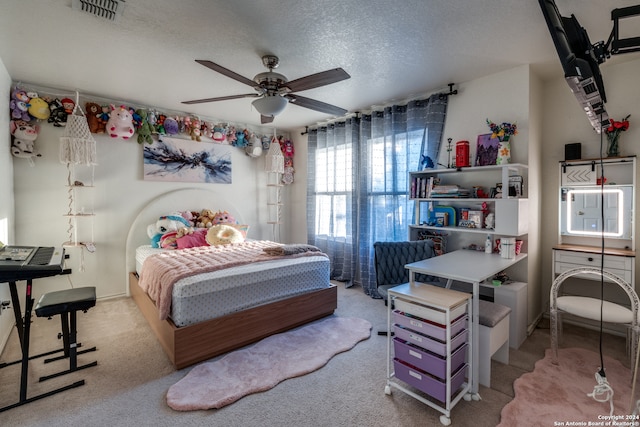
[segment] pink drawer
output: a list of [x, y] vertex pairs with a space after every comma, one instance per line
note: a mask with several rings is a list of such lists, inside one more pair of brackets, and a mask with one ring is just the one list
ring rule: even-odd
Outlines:
[[[436, 354], [443, 356], [446, 354], [446, 343], [432, 338], [401, 326], [394, 324], [394, 330], [395, 336], [407, 342], [415, 345]], [[468, 329], [464, 329], [456, 335], [451, 338], [451, 348], [452, 352], [459, 348], [462, 345], [467, 342], [468, 333]]]
[[[441, 402], [446, 402], [446, 382], [434, 377], [423, 371], [407, 364], [396, 358], [394, 360], [394, 371], [395, 377], [404, 382], [433, 397]], [[451, 375], [451, 395], [448, 397], [453, 397], [464, 383], [466, 376], [468, 364], [464, 364], [455, 372]]]
[[[398, 338], [394, 338], [394, 354], [396, 358], [408, 363], [417, 368], [442, 379], [446, 378], [446, 358], [427, 351], [415, 345], [409, 343]], [[464, 344], [451, 354], [451, 372], [455, 372], [459, 367], [465, 363], [468, 345]]]
[[[393, 311], [393, 322], [396, 324], [401, 326], [442, 341], [446, 341], [446, 326], [397, 310]], [[451, 322], [451, 335], [452, 337], [458, 334], [462, 330], [467, 328], [467, 316], [466, 314]]]

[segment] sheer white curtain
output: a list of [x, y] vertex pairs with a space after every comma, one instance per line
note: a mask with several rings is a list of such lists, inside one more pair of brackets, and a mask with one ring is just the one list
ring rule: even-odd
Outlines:
[[413, 215], [413, 202], [408, 200], [408, 171], [421, 169], [421, 159], [428, 156], [437, 161], [446, 112], [447, 96], [432, 95], [429, 99], [412, 101], [406, 105], [396, 105], [355, 118], [309, 130], [308, 187], [307, 211], [308, 241], [328, 253], [332, 264], [331, 275], [333, 279], [361, 285], [367, 294], [377, 298], [373, 262], [373, 242], [378, 241], [391, 241], [408, 240], [408, 227]]

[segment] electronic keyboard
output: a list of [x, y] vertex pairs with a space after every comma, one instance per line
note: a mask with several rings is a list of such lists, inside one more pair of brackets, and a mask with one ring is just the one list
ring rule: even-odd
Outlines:
[[10, 246], [5, 246], [0, 249], [0, 283], [21, 280], [25, 280], [43, 277], [53, 276], [64, 272], [64, 262], [65, 256], [64, 249], [60, 247]]

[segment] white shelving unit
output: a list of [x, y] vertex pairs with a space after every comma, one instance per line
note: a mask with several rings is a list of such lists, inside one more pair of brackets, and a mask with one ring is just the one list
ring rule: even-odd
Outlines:
[[[528, 233], [528, 202], [525, 182], [523, 186], [523, 193], [518, 197], [509, 196], [509, 177], [513, 175], [522, 176], [525, 181], [528, 165], [520, 164], [507, 164], [453, 169], [429, 169], [410, 173], [410, 182], [414, 182], [418, 179], [438, 179], [440, 185], [449, 185], [458, 184], [469, 189], [475, 186], [482, 187], [485, 192], [498, 183], [502, 183], [502, 198], [454, 198], [410, 196], [415, 202], [415, 217], [419, 223], [409, 225], [409, 240], [416, 240], [419, 230], [428, 230], [454, 232], [475, 233], [519, 237]], [[446, 226], [428, 225], [429, 213], [437, 206], [450, 206], [459, 211], [460, 207], [475, 210], [482, 210], [482, 203], [487, 203], [488, 212], [495, 214], [495, 225], [493, 229], [475, 227], [477, 228], [460, 227], [457, 223]]]
[[[429, 169], [409, 173], [409, 178], [412, 183], [416, 178], [425, 179], [433, 178], [439, 180], [441, 185], [458, 185], [469, 190], [476, 186], [481, 187], [485, 193], [498, 184], [502, 185], [502, 198], [458, 198], [424, 197], [410, 197], [415, 202], [414, 213], [418, 223], [409, 225], [409, 240], [419, 240], [421, 232], [428, 231], [447, 234], [446, 250], [449, 252], [466, 247], [473, 243], [484, 248], [484, 243], [487, 235], [491, 235], [493, 240], [503, 237], [513, 237], [525, 241], [521, 251], [526, 254], [526, 244], [529, 222], [529, 206], [527, 182], [528, 176], [528, 166], [524, 164], [515, 163], [509, 164], [459, 168]], [[481, 283], [480, 292], [491, 300], [502, 303], [512, 309], [510, 320], [510, 333], [513, 337], [509, 344], [516, 349], [526, 337], [527, 323], [527, 273], [528, 265], [526, 259], [509, 271], [510, 279], [515, 282], [512, 288], [507, 285], [497, 288], [491, 282]], [[428, 225], [423, 223], [429, 219], [431, 210], [437, 206], [450, 206], [458, 215], [462, 208], [481, 210], [484, 203], [488, 212], [494, 214], [494, 228], [474, 228], [461, 227], [456, 224], [445, 226]], [[522, 176], [522, 192], [516, 196], [509, 196], [509, 182], [511, 176]], [[456, 289], [471, 291], [461, 284], [456, 284]]]
[[281, 174], [276, 172], [267, 172], [268, 177], [267, 180], [267, 200], [268, 218], [267, 223], [273, 227], [273, 237], [274, 241], [279, 242], [280, 240], [280, 228], [283, 203], [282, 202], [281, 190], [284, 185], [281, 182]]
[[[94, 216], [95, 218], [93, 193], [94, 189], [94, 166], [79, 166], [68, 164], [67, 190], [68, 200], [68, 211], [64, 216], [68, 218], [68, 240], [63, 243], [63, 247], [81, 247], [86, 248], [91, 252], [95, 251], [94, 228]], [[78, 168], [84, 168], [87, 176], [85, 179], [79, 178]]]

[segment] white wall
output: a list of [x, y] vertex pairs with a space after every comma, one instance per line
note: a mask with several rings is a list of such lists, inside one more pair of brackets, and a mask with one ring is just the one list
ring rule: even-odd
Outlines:
[[[68, 265], [74, 270], [72, 275], [40, 279], [35, 291], [37, 299], [42, 292], [66, 288], [71, 280], [75, 286], [96, 286], [99, 298], [121, 295], [126, 293], [125, 244], [129, 227], [139, 210], [149, 201], [158, 195], [171, 190], [192, 187], [211, 189], [235, 206], [244, 222], [250, 225], [249, 238], [271, 239], [271, 230], [266, 223], [266, 174], [264, 170], [264, 156], [255, 159], [247, 156], [242, 149], [232, 147], [232, 184], [203, 184], [152, 182], [143, 180], [143, 167], [142, 148], [137, 142], [111, 138], [101, 135], [94, 135], [97, 142], [98, 165], [95, 169], [95, 188], [81, 191], [94, 193], [95, 216], [94, 233], [97, 251], [91, 254], [79, 248], [71, 248], [66, 251], [71, 255]], [[68, 211], [67, 178], [66, 166], [58, 161], [59, 140], [64, 128], [57, 128], [43, 122], [36, 144], [43, 156], [35, 160], [35, 167], [31, 167], [23, 159], [14, 159], [16, 218], [16, 242], [26, 245], [45, 245], [58, 246], [68, 239], [68, 220], [63, 215]], [[176, 206], [176, 209], [228, 209], [216, 200], [202, 201], [202, 206]], [[91, 219], [79, 219], [79, 228], [82, 233], [91, 227]], [[85, 271], [79, 271], [83, 254]]]
[[[14, 212], [13, 169], [12, 156], [9, 149], [11, 143], [11, 139], [9, 131], [9, 121], [10, 115], [8, 99], [10, 99], [11, 85], [11, 79], [1, 59], [0, 60], [0, 99], [5, 101], [0, 103], [0, 137], [0, 147], [4, 147], [0, 152], [0, 227], [6, 222], [8, 238], [3, 244], [14, 243], [14, 228], [13, 224]], [[4, 348], [4, 346], [14, 323], [13, 310], [0, 310], [0, 349]], [[0, 283], [0, 301], [6, 301], [10, 300], [9, 285]], [[5, 231], [0, 230], [0, 235]]]
[[[558, 166], [560, 161], [564, 159], [564, 144], [578, 142], [582, 144], [582, 158], [595, 158], [599, 157], [600, 136], [592, 129], [584, 113], [562, 77], [544, 84], [544, 111], [542, 124], [540, 129], [544, 154], [544, 160], [541, 165], [542, 187], [542, 224], [541, 235], [543, 252], [542, 265], [543, 286], [541, 290], [544, 310], [548, 310], [550, 288], [552, 281], [551, 275], [552, 247], [558, 240], [558, 224], [559, 200], [558, 194], [559, 178]], [[607, 98], [606, 108], [611, 119], [620, 120], [630, 113], [630, 128], [621, 135], [621, 155], [640, 155], [640, 87], [638, 80], [640, 73], [640, 60], [636, 60], [617, 64], [613, 60], [602, 65], [602, 71]], [[637, 240], [638, 232], [638, 224], [635, 220], [634, 231]], [[606, 153], [606, 136], [603, 145]], [[638, 260], [636, 256], [636, 273], [638, 268]], [[640, 205], [636, 199], [636, 211]]]

